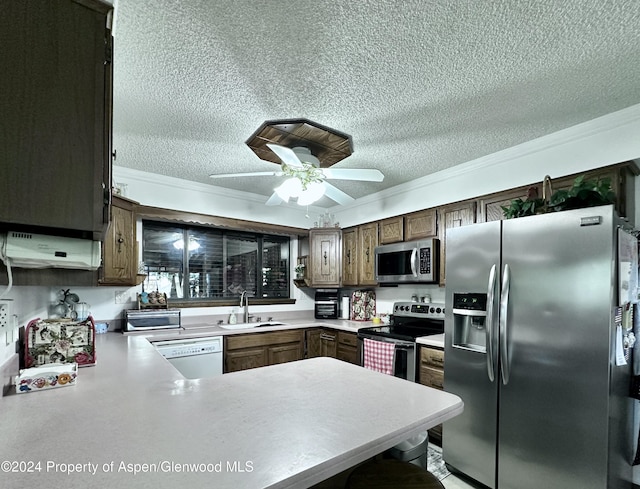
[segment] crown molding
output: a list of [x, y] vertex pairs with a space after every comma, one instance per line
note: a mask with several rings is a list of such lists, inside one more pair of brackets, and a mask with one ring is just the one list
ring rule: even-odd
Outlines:
[[515, 160], [551, 150], [613, 130], [640, 121], [640, 103], [632, 106], [597, 118], [520, 144], [440, 171], [363, 197], [350, 204], [331, 207], [330, 212], [347, 212], [365, 206], [370, 206], [378, 202], [411, 192], [423, 191], [427, 188], [467, 175], [477, 173], [499, 165], [511, 163]]

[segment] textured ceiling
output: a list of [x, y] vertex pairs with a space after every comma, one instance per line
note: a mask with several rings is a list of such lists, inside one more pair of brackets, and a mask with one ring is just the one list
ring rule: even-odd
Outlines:
[[468, 161], [571, 126], [640, 103], [640, 1], [634, 0], [299, 0], [287, 2], [278, 0], [117, 0], [115, 28], [114, 146], [117, 150], [116, 165], [266, 195], [279, 183], [279, 177], [209, 179], [211, 173], [273, 171], [273, 163], [261, 161], [244, 142], [267, 120], [306, 118], [352, 136], [354, 153], [333, 168], [377, 168], [386, 175], [382, 183], [331, 181], [356, 198]]

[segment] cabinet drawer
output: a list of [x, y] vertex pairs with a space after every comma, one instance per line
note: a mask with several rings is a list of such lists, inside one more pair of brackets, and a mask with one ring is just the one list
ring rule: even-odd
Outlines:
[[357, 336], [356, 334], [339, 331], [338, 334], [338, 341], [339, 343], [355, 347], [357, 347], [358, 343]]
[[427, 367], [422, 366], [420, 370], [420, 383], [440, 390], [444, 390], [444, 375], [443, 371]]
[[421, 363], [437, 368], [444, 369], [444, 351], [439, 349], [431, 348], [422, 346], [421, 349]]
[[229, 335], [225, 336], [225, 350], [230, 350], [246, 348], [251, 348], [259, 346], [269, 346], [277, 344], [281, 344], [297, 342], [303, 343], [304, 334], [303, 330], [287, 330], [283, 331], [260, 333], [253, 333], [233, 335]]

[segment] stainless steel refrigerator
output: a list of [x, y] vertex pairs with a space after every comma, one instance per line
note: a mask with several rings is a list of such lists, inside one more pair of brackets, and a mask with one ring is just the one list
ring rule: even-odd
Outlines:
[[616, 365], [614, 309], [618, 302], [617, 232], [621, 224], [611, 205], [501, 221], [483, 223], [447, 230], [446, 253], [446, 296], [444, 389], [460, 396], [465, 403], [464, 413], [443, 425], [443, 457], [449, 468], [494, 489], [607, 489], [631, 487], [632, 427], [632, 404], [628, 396], [630, 367]]

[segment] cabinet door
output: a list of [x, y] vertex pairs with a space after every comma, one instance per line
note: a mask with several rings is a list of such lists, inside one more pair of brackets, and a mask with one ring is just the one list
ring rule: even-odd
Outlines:
[[[420, 346], [420, 363], [419, 382], [424, 385], [440, 390], [444, 390], [444, 351], [440, 349], [426, 346]], [[442, 438], [442, 424], [435, 426], [429, 430], [429, 438], [441, 442]]]
[[266, 366], [268, 361], [267, 350], [263, 347], [258, 347], [258, 348], [229, 351], [225, 353], [225, 373]]
[[342, 283], [344, 286], [353, 285], [358, 285], [358, 228], [351, 228], [349, 229], [343, 230], [342, 237], [343, 246], [342, 259]]
[[301, 343], [293, 343], [291, 344], [271, 346], [267, 348], [268, 364], [271, 365], [295, 361], [303, 359], [303, 349]]
[[306, 358], [313, 358], [321, 356], [320, 337], [322, 333], [322, 329], [315, 329], [311, 330], [307, 330], [305, 333], [306, 345]]
[[404, 233], [405, 237], [405, 241], [410, 241], [424, 238], [435, 237], [437, 232], [436, 223], [436, 209], [428, 209], [426, 210], [412, 213], [405, 216], [404, 221], [404, 225], [405, 229]]
[[3, 3], [3, 11], [0, 17], [0, 62], [5, 76], [0, 77], [0, 93], [4, 94], [0, 115], [0, 134], [2, 139], [0, 157], [0, 222], [18, 225], [54, 228], [76, 236], [102, 240], [108, 224], [111, 182], [111, 35], [107, 25], [107, 16], [113, 7], [98, 1], [81, 3], [68, 0], [30, 2], [14, 1]]
[[321, 356], [326, 357], [336, 358], [338, 345], [337, 336], [335, 332], [328, 330], [323, 330], [320, 337], [321, 351]]
[[337, 358], [344, 361], [358, 365], [360, 365], [360, 360], [357, 335], [349, 332], [339, 331], [338, 334], [338, 345]]
[[403, 216], [399, 216], [380, 221], [379, 226], [379, 240], [380, 244], [386, 244], [398, 242], [402, 242], [404, 239], [404, 220]]
[[111, 222], [104, 243], [101, 285], [135, 285], [137, 272], [137, 245], [135, 231], [135, 220], [133, 206], [122, 199], [114, 197], [113, 201]]
[[314, 287], [340, 287], [341, 261], [341, 229], [317, 229], [310, 230], [310, 244], [311, 282]]
[[440, 286], [445, 286], [445, 276], [446, 272], [445, 268], [446, 254], [446, 230], [452, 228], [475, 223], [475, 202], [466, 202], [443, 207], [438, 210], [438, 228], [440, 243]]
[[[508, 207], [511, 203], [512, 200], [519, 198], [525, 200], [527, 195], [527, 188], [521, 187], [521, 188], [490, 195], [478, 200], [478, 209], [477, 222], [487, 222], [504, 219], [504, 213], [502, 206]], [[539, 187], [539, 195], [542, 196], [541, 184]]]
[[376, 285], [375, 274], [375, 257], [374, 252], [375, 248], [378, 244], [378, 226], [376, 222], [370, 224], [359, 226], [359, 245], [360, 249], [359, 282], [360, 285]]

